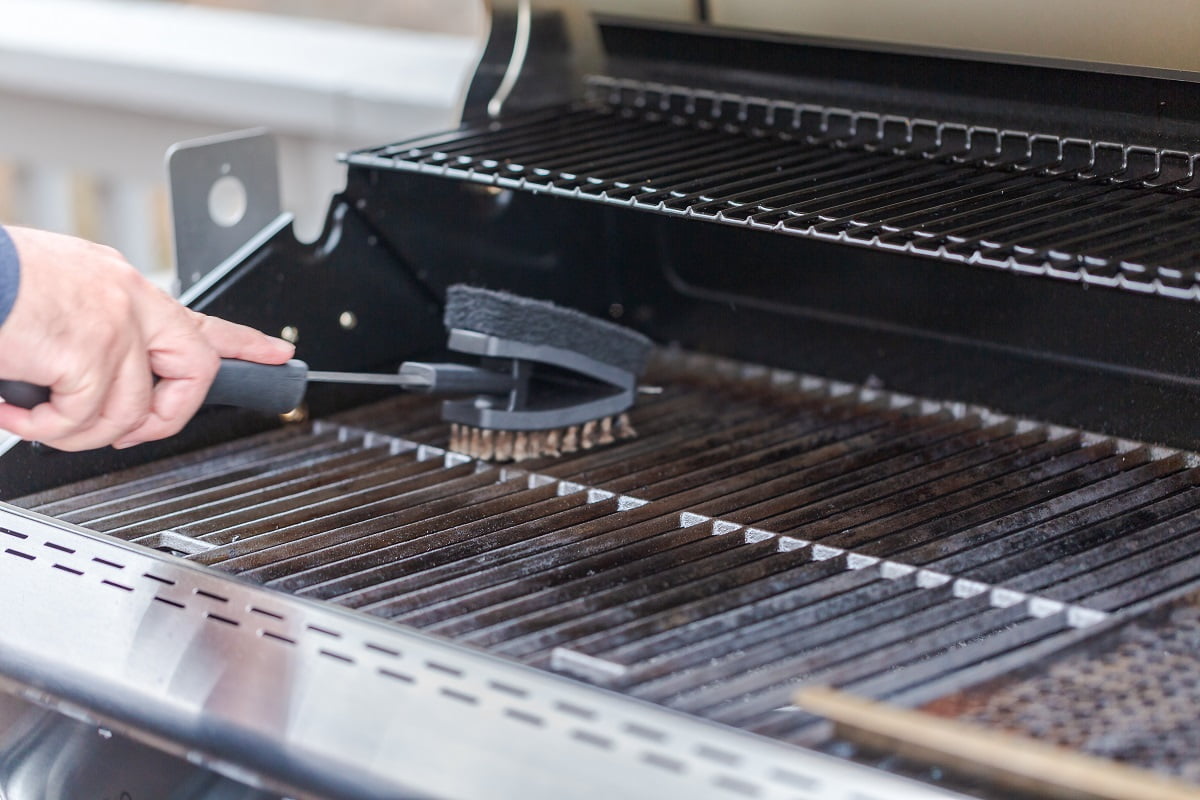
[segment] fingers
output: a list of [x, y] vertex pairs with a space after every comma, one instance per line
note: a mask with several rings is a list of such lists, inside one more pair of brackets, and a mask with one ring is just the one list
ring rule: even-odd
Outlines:
[[151, 353], [150, 367], [159, 379], [153, 390], [149, 413], [142, 424], [115, 442], [113, 447], [122, 448], [171, 436], [179, 432], [198, 410], [219, 367], [219, 359], [213, 349], [197, 334], [170, 348], [161, 348]]
[[242, 359], [267, 364], [281, 364], [292, 358], [295, 352], [295, 346], [279, 338], [269, 336], [252, 328], [195, 312], [192, 312], [202, 334], [221, 357]]
[[[104, 446], [122, 438], [142, 426], [148, 417], [152, 387], [152, 376], [147, 368], [145, 356], [140, 347], [132, 349], [113, 374], [111, 383], [103, 397], [101, 412], [80, 425], [73, 431], [56, 436], [41, 436], [41, 440], [59, 449], [73, 451], [92, 449]], [[31, 413], [35, 423], [52, 425], [51, 414], [57, 414], [68, 420], [73, 419], [70, 410], [73, 396], [52, 393], [51, 403], [34, 408]]]
[[0, 403], [0, 427], [27, 439], [37, 439], [60, 449], [81, 450], [112, 444], [126, 446], [176, 434], [199, 408], [217, 371], [220, 356], [273, 364], [285, 363], [295, 353], [292, 345], [249, 328], [188, 310], [147, 281], [114, 250], [84, 240], [34, 230], [6, 227], [19, 255], [21, 274], [16, 301], [0, 329], [0, 377], [50, 387], [51, 401], [28, 411]]
[[151, 377], [139, 347], [128, 350], [115, 369], [109, 370], [97, 367], [87, 374], [59, 383], [67, 388], [53, 390], [50, 401], [27, 411], [8, 406], [0, 406], [0, 427], [26, 439], [41, 441], [60, 450], [73, 451], [92, 449], [109, 444], [143, 425], [147, 417], [152, 388]]

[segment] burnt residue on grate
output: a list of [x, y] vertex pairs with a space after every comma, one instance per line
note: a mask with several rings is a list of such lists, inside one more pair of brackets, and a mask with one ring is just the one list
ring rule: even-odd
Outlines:
[[437, 173], [496, 186], [598, 200], [645, 210], [964, 263], [979, 264], [1169, 297], [1200, 299], [1196, 154], [1125, 144], [1095, 142], [895, 116], [595, 76], [589, 102], [505, 118], [349, 155], [349, 162], [377, 168]]
[[791, 741], [812, 741], [815, 721], [790, 706], [791, 693], [804, 682], [822, 682], [878, 698], [913, 697], [999, 662], [1017, 666], [1085, 635], [1090, 626], [1194, 582], [1200, 565], [1200, 491], [1192, 455], [996, 415], [983, 408], [939, 403], [707, 358], [664, 353], [654, 370], [664, 393], [642, 398], [632, 416], [640, 437], [616, 446], [501, 468], [443, 451], [447, 430], [428, 397], [402, 396], [316, 424], [234, 442], [213, 450], [43, 493], [19, 504], [132, 541], [187, 554], [188, 560], [305, 597], [335, 603], [703, 717]]
[[1036, 669], [940, 699], [925, 707], [932, 713], [1031, 736], [1039, 740], [1159, 771], [1200, 784], [1200, 728], [1196, 723], [1196, 709], [1200, 701], [1200, 594], [1192, 594], [1164, 609], [1126, 624], [1115, 634], [1079, 647]]

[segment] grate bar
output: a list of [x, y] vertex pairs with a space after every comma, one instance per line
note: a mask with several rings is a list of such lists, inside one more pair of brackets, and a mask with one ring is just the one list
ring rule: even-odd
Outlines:
[[[714, 661], [685, 670], [681, 670], [633, 688], [634, 695], [694, 713], [734, 700], [744, 700], [747, 694], [828, 668], [846, 659], [858, 657], [897, 641], [907, 641], [924, 632], [935, 631], [964, 618], [973, 620], [991, 610], [988, 597], [982, 594], [962, 599], [954, 598], [952, 585], [919, 591], [878, 604], [850, 616], [832, 616], [804, 628], [793, 626], [789, 617], [778, 633]], [[1020, 609], [1007, 609], [1012, 615], [1020, 615]], [[902, 619], [903, 625], [893, 624]]]
[[[1087, 509], [1089, 519], [1086, 527], [1076, 525], [1084, 515], [1078, 512], [993, 543], [977, 547], [968, 554], [972, 563], [969, 568], [951, 570], [972, 579], [988, 582], [1001, 582], [1036, 566], [1071, 555], [1075, 549], [1122, 535], [1132, 520], [1142, 524], [1152, 524], [1186, 510], [1191, 495], [1181, 491], [1193, 485], [1194, 477], [1187, 473], [1176, 473]], [[1030, 550], [1039, 556], [1036, 561], [1029, 557]], [[941, 569], [947, 569], [943, 561], [934, 565]]]
[[[654, 516], [657, 510], [649, 505], [623, 511], [619, 517], [611, 514], [619, 509], [618, 501], [614, 500], [592, 504], [588, 507], [600, 506], [595, 513], [571, 519], [553, 520], [544, 525], [536, 525], [515, 531], [497, 542], [488, 552], [466, 560], [434, 565], [433, 569], [422, 570], [385, 568], [376, 574], [357, 574], [304, 589], [301, 593], [334, 593], [340, 603], [359, 607], [382, 616], [390, 616], [408, 608], [406, 593], [470, 575], [477, 586], [486, 586], [496, 568], [526, 565], [529, 559], [552, 558], [563, 548], [613, 529], [621, 529], [621, 536], [646, 535], [678, 525], [677, 515]], [[589, 526], [579, 523], [594, 522]]]
[[[1079, 484], [1081, 473], [1111, 451], [1111, 444], [1105, 443], [1092, 447], [1057, 450], [1049, 445], [1050, 457], [1025, 469], [1015, 470], [1001, 476], [991, 476], [945, 498], [914, 504], [912, 508], [822, 539], [829, 545], [876, 555], [884, 553], [901, 539], [910, 544], [915, 536], [930, 537], [936, 531], [962, 530], [986, 522], [1011, 510], [1043, 501]], [[1116, 459], [1108, 459], [1109, 470], [1117, 469]]]
[[[364, 550], [364, 538], [396, 530], [400, 526], [423, 521], [451, 526], [473, 521], [530, 502], [530, 495], [517, 496], [529, 489], [525, 476], [497, 480], [485, 472], [446, 482], [445, 492], [414, 507], [407, 497], [390, 498], [370, 505], [280, 527], [208, 554], [206, 563], [219, 564], [225, 570], [242, 573], [251, 579], [265, 582], [313, 566], [315, 553], [331, 561]], [[544, 489], [536, 496], [545, 497], [551, 492]]]
[[758, 224], [772, 224], [785, 221], [792, 227], [823, 222], [827, 225], [833, 224], [849, 212], [848, 221], [868, 220], [876, 216], [876, 209], [883, 210], [911, 205], [911, 196], [918, 195], [924, 204], [931, 200], [938, 201], [950, 194], [959, 192], [973, 181], [986, 185], [1008, 177], [1001, 173], [979, 174], [963, 166], [948, 170], [944, 165], [932, 164], [921, 170], [903, 170], [899, 175], [880, 180], [885, 174], [880, 170], [873, 171], [856, 180], [844, 181], [848, 188], [834, 193], [825, 193], [827, 188], [837, 188], [822, 186], [802, 193], [805, 197], [782, 208], [761, 207], [763, 212], [752, 217], [751, 221]]
[[448, 496], [450, 503], [438, 514], [409, 513], [381, 518], [360, 535], [357, 529], [347, 533], [351, 538], [343, 542], [322, 539], [309, 543], [319, 559], [308, 553], [301, 552], [277, 562], [266, 561], [261, 565], [251, 560], [248, 576], [256, 575], [277, 588], [294, 591], [390, 563], [404, 554], [421, 550], [422, 538], [450, 530], [470, 527], [471, 531], [482, 531], [488, 521], [500, 527], [510, 520], [520, 520], [539, 512], [555, 513], [574, 504], [578, 498], [558, 499], [557, 487], [552, 485], [530, 488], [525, 477], [518, 477], [499, 485], [505, 487], [494, 498], [495, 485], [456, 497]]
[[204, 481], [216, 482], [239, 475], [240, 468], [245, 468], [243, 475], [253, 475], [273, 463], [286, 467], [290, 461], [301, 463], [308, 458], [321, 458], [338, 445], [335, 438], [296, 431], [283, 431], [265, 441], [249, 443], [245, 440], [237, 440], [213, 455], [211, 460], [182, 465], [166, 476], [149, 468], [136, 468], [130, 471], [128, 483], [115, 481], [109, 474], [83, 483], [78, 494], [62, 497], [54, 490], [30, 498], [26, 501], [39, 512], [75, 522], [97, 519], [107, 514], [162, 497], [168, 497], [193, 485], [202, 485]]
[[[449, 624], [441, 623], [431, 630], [452, 634], [469, 644], [494, 647], [497, 652], [519, 657], [550, 649], [565, 642], [562, 625], [587, 631], [610, 627], [615, 622], [627, 621], [641, 610], [628, 607], [636, 601], [648, 599], [655, 605], [669, 601], [670, 590], [680, 586], [690, 587], [694, 593], [702, 583], [706, 591], [720, 592], [735, 584], [737, 574], [729, 572], [748, 563], [767, 570], [771, 566], [757, 564], [773, 555], [777, 545], [771, 540], [747, 543], [741, 537], [711, 535], [642, 560], [624, 563], [618, 568], [607, 572], [603, 581], [584, 581], [582, 586], [575, 584], [559, 592], [539, 592], [537, 597], [525, 598]], [[577, 593], [573, 603], [564, 608], [560, 600]]]
[[225, 543], [221, 548], [212, 550], [197, 559], [210, 564], [219, 564], [233, 572], [246, 563], [261, 563], [267, 551], [277, 558], [281, 553], [270, 544], [283, 541], [285, 547], [297, 548], [294, 537], [303, 536], [306, 545], [323, 532], [332, 531], [336, 537], [359, 522], [371, 525], [383, 520], [395, 527], [403, 519], [415, 520], [419, 517], [411, 509], [430, 506], [461, 508], [464, 500], [477, 491], [503, 495], [513, 489], [497, 482], [495, 474], [484, 471], [473, 471], [465, 465], [438, 473], [425, 473], [420, 481], [389, 483], [372, 492], [359, 504], [353, 502], [325, 504], [316, 508], [301, 507], [252, 523], [242, 523], [219, 534]]
[[916, 576], [881, 582], [871, 570], [848, 570], [845, 558], [813, 559], [811, 546], [782, 551], [765, 564], [779, 571], [760, 577], [755, 573], [731, 595], [704, 594], [683, 596], [688, 602], [670, 605], [670, 597], [657, 612], [646, 614], [599, 632], [573, 639], [568, 646], [572, 649], [624, 664], [648, 661], [664, 653], [671, 653], [703, 643], [719, 648], [718, 637], [741, 633], [748, 626], [803, 609], [816, 602], [832, 598], [856, 608], [866, 607], [915, 586]]
[[[723, 474], [731, 470], [730, 463], [735, 470], [740, 465], [733, 461], [719, 463], [718, 467], [710, 467], [707, 472], [692, 472], [683, 480], [683, 484], [690, 488], [692, 492], [696, 491], [697, 482], [712, 478], [714, 471], [719, 471]], [[676, 484], [670, 480], [666, 482], [666, 489], [653, 484], [647, 485], [640, 481], [636, 480], [632, 482], [638, 485], [640, 496], [660, 499], [669, 494]], [[821, 463], [834, 454], [819, 448], [806, 454], [804, 463]], [[352, 562], [347, 561], [335, 567], [336, 573], [346, 574]], [[743, 483], [751, 484], [760, 477], [756, 472], [741, 478]], [[605, 485], [617, 491], [625, 491], [625, 487], [620, 481]], [[376, 556], [371, 555], [369, 566], [363, 569], [374, 569]], [[675, 507], [681, 509], [686, 508], [686, 497], [683, 501], [675, 503]], [[370, 573], [356, 580], [372, 580], [375, 573]], [[327, 581], [331, 574], [328, 570], [321, 574]], [[755, 461], [753, 454], [746, 460], [751, 463]], [[288, 583], [291, 588], [298, 588], [296, 583]], [[827, 465], [826, 469], [834, 468]], [[843, 434], [848, 433], [843, 429]], [[910, 448], [916, 445], [910, 444]]]
[[[692, 213], [701, 216], [720, 212], [723, 218], [735, 220], [750, 220], [762, 224], [768, 224], [788, 216], [796, 216], [799, 210], [808, 207], [807, 203], [818, 204], [829, 199], [837, 200], [846, 196], [848, 192], [861, 191], [864, 185], [883, 187], [943, 174], [944, 166], [924, 163], [914, 170], [914, 165], [904, 161], [897, 162], [880, 155], [869, 160], [860, 157], [848, 158], [838, 167], [814, 172], [808, 171], [793, 179], [771, 183], [752, 193], [739, 195], [702, 204], [691, 209]], [[957, 170], [955, 174], [966, 174]]]
[[[606, 530], [572, 544], [567, 552], [547, 563], [539, 573], [532, 565], [525, 565], [514, 574], [509, 570], [443, 582], [404, 595], [404, 609], [392, 618], [398, 622], [450, 632], [457, 627], [467, 630], [504, 619], [504, 610], [564, 601], [609, 588], [616, 582], [655, 570], [650, 564], [674, 564], [687, 558], [683, 549], [694, 546], [723, 548], [739, 544], [732, 536], [714, 536], [712, 525], [679, 526], [677, 517], [652, 520], [640, 528], [620, 528]], [[741, 569], [759, 570], [776, 566], [775, 558], [755, 561]], [[531, 593], [527, 580], [535, 576], [540, 589]]]
[[[740, 607], [751, 601], [744, 600], [738, 584], [749, 570], [755, 577], [796, 561], [796, 556], [774, 554], [777, 542], [765, 541], [754, 545], [742, 545], [741, 550], [755, 549], [769, 556], [763, 563], [756, 562], [743, 570], [726, 572], [724, 566], [735, 567], [739, 565], [702, 562], [662, 568], [667, 574], [654, 573], [662, 583], [657, 591], [649, 595], [644, 581], [631, 587], [617, 586], [590, 596], [585, 612], [555, 621], [553, 610], [549, 620], [539, 618], [534, 625], [519, 617], [465, 639], [495, 645], [495, 651], [514, 656], [544, 658], [555, 646], [579, 650], [578, 640], [602, 636], [604, 648], [622, 643], [612, 636], [612, 629], [664, 610], [676, 611], [679, 600], [707, 597], [711, 591], [729, 592], [725, 604]], [[795, 611], [803, 607], [795, 604], [806, 596], [815, 603], [817, 593], [830, 591], [830, 585], [816, 585], [834, 571], [845, 572], [848, 566], [842, 561], [827, 565], [808, 556], [786, 576], [792, 588], [783, 596], [771, 596], [769, 602], [755, 606], [760, 614], [780, 608]], [[738, 647], [743, 647], [752, 639], [753, 631], [739, 631]], [[803, 627], [801, 616], [788, 618]], [[775, 581], [771, 585], [778, 591], [783, 588]], [[713, 638], [713, 629], [708, 627], [708, 638]], [[833, 581], [847, 580], [834, 575]], [[671, 657], [673, 666], [680, 664]]]
[[1003, 214], [983, 212], [977, 214], [974, 221], [949, 230], [930, 232], [946, 243], [961, 246], [969, 246], [979, 238], [984, 246], [996, 249], [1011, 241], [1007, 236], [1022, 234], [1030, 225], [1035, 232], [1044, 224], [1052, 224], [1062, 217], [1076, 213], [1079, 202], [1092, 206], [1106, 203], [1110, 195], [1118, 192], [1123, 188], [1104, 179], [1095, 180], [1083, 185], [1073, 184], [1066, 181], [1057, 181], [1044, 199], [1031, 205], [1027, 201], [1016, 205], [1013, 211]]
[[793, 219], [787, 221], [791, 227], [806, 223], [812, 224], [814, 231], [824, 233], [835, 232], [851, 225], [859, 228], [870, 227], [872, 223], [867, 220], [888, 219], [893, 226], [907, 208], [928, 209], [932, 201], [936, 208], [948, 203], [956, 203], [977, 196], [980, 192], [998, 184], [1010, 186], [1022, 182], [1002, 173], [979, 172], [971, 174], [946, 174], [920, 183], [904, 185], [887, 192], [876, 193], [873, 187], [866, 187], [863, 199], [834, 206], [821, 205], [814, 213], [803, 213], [798, 209], [792, 212]]
[[986, 448], [973, 448], [961, 454], [926, 465], [923, 469], [903, 473], [893, 479], [873, 484], [874, 493], [859, 491], [846, 503], [839, 502], [840, 513], [834, 518], [825, 515], [813, 516], [820, 511], [806, 508], [761, 520], [754, 520], [756, 524], [785, 533], [796, 533], [815, 541], [830, 539], [857, 541], [852, 531], [867, 530], [866, 525], [887, 526], [905, 518], [899, 515], [915, 515], [930, 501], [951, 510], [950, 498], [976, 487], [983, 481], [994, 480], [992, 487], [1001, 485], [1001, 478], [1016, 468], [1027, 467], [1066, 452], [1076, 443], [1066, 438], [1045, 442], [1048, 433], [1043, 429], [1035, 429], [1024, 433], [996, 439]]
[[117, 502], [105, 504], [114, 511], [108, 514], [94, 515], [95, 509], [89, 508], [79, 515], [92, 527], [125, 538], [135, 535], [139, 525], [158, 525], [161, 529], [202, 519], [203, 515], [221, 513], [249, 503], [298, 494], [325, 483], [320, 476], [335, 475], [345, 476], [387, 469], [392, 463], [390, 455], [383, 447], [364, 449], [355, 445], [334, 443], [299, 459], [277, 458], [234, 471], [223, 481], [207, 479], [176, 486], [154, 497], [144, 497], [141, 506], [116, 510]]
[[[962, 670], [1021, 648], [1036, 644], [1065, 631], [1071, 630], [1064, 612], [1028, 620], [995, 630], [988, 635], [948, 649], [932, 657], [859, 677], [880, 665], [861, 666], [857, 663], [820, 675], [820, 681], [860, 696], [887, 698], [913, 686], [929, 683], [947, 674]], [[759, 734], [792, 741], [802, 740], [811, 726], [821, 720], [788, 705], [777, 711], [765, 713], [745, 727]], [[892, 655], [903, 657], [902, 644]], [[789, 704], [792, 695], [797, 687], [788, 687]]]
[[[650, 463], [632, 465], [640, 468], [630, 474], [622, 464], [617, 466], [623, 474], [612, 474], [603, 484], [625, 492], [637, 491], [640, 495], [654, 499], [664, 499], [688, 493], [699, 485], [712, 485], [720, 481], [732, 480], [740, 485], [745, 484], [747, 472], [752, 470], [757, 480], [774, 479], [781, 474], [820, 466], [834, 459], [840, 460], [843, 467], [850, 467], [855, 455], [876, 450], [870, 444], [912, 450], [928, 426], [924, 421], [914, 421], [912, 425], [887, 426], [885, 419], [868, 416], [859, 416], [841, 421], [834, 420], [831, 426], [815, 428], [784, 442], [766, 441], [759, 450], [743, 450], [754, 443], [748, 440], [731, 443], [717, 453], [708, 452], [672, 461], [665, 470]], [[910, 428], [920, 432], [904, 435]]]
[[[754, 141], [755, 147], [743, 154], [739, 151], [684, 162], [669, 173], [657, 176], [655, 180], [645, 177], [635, 181], [632, 176], [623, 176], [629, 184], [605, 189], [605, 195], [611, 199], [627, 199], [638, 205], [656, 207], [685, 208], [698, 201], [708, 201], [754, 181], [761, 180], [760, 171], [767, 167], [779, 175], [795, 174], [796, 169], [803, 167], [811, 168], [815, 162], [828, 163], [844, 156], [830, 156], [827, 151], [798, 146], [795, 153], [781, 156], [775, 143], [770, 140]], [[553, 181], [556, 188], [564, 185]], [[737, 165], [728, 169], [730, 163]]]
[[[439, 464], [405, 459], [383, 458], [361, 470], [350, 465], [324, 473], [315, 473], [305, 470], [303, 475], [288, 483], [266, 480], [261, 485], [248, 487], [232, 496], [215, 499], [192, 508], [184, 508], [116, 528], [111, 531], [129, 538], [166, 529], [174, 529], [196, 538], [212, 537], [228, 540], [230, 536], [247, 534], [271, 523], [267, 521], [287, 513], [302, 515], [318, 504], [348, 503], [352, 497], [367, 498], [402, 491], [401, 487], [422, 486], [439, 479]], [[467, 472], [471, 467], [458, 467], [458, 473]]]
[[[1200, 556], [1193, 555], [1185, 559], [1180, 559], [1166, 565], [1157, 565], [1151, 561], [1139, 562], [1143, 568], [1139, 573], [1130, 576], [1123, 582], [1082, 598], [1091, 607], [1108, 610], [1118, 610], [1138, 600], [1166, 593], [1180, 587], [1195, 583], [1197, 572], [1200, 567]], [[1169, 548], [1166, 554], [1171, 558], [1179, 558], [1175, 548]]]
[[[664, 704], [733, 725], [743, 725], [788, 704], [802, 676], [838, 685], [920, 659], [929, 658], [972, 639], [1005, 629], [1025, 619], [1028, 613], [1019, 606], [983, 609], [987, 601], [970, 598], [910, 615], [903, 626], [895, 626], [885, 632], [866, 632], [844, 638], [835, 645], [815, 653], [797, 656], [777, 662], [753, 677], [739, 675], [717, 689], [702, 689], [694, 694], [670, 699]], [[1042, 624], [1053, 626], [1057, 623], [1041, 620]], [[1040, 639], [1043, 631], [1038, 631], [1033, 640]], [[743, 691], [752, 681], [753, 690]]]
[[[956, 512], [924, 520], [920, 524], [904, 529], [903, 534], [871, 542], [857, 549], [878, 557], [895, 557], [910, 563], [923, 563], [922, 559], [909, 557], [906, 553], [915, 552], [923, 545], [940, 542], [958, 533], [988, 525], [1001, 525], [1005, 519], [1013, 526], [1028, 525], [1032, 514], [1049, 515], [1062, 499], [1085, 493], [1078, 489], [1118, 474], [1132, 466], [1122, 455], [1111, 455], [1114, 448], [1111, 442], [1104, 442], [1077, 452], [1087, 455], [1088, 460], [1058, 475]], [[933, 544], [940, 556], [946, 554], [939, 545]], [[1081, 498], [1074, 502], [1081, 504], [1088, 502]]]
[[[801, 149], [794, 154], [780, 158], [778, 152], [776, 162], [762, 165], [767, 174], [748, 168], [754, 165], [731, 171], [731, 176], [737, 179], [727, 183], [708, 186], [688, 192], [688, 186], [659, 189], [641, 200], [641, 205], [688, 213], [700, 217], [716, 217], [719, 212], [746, 205], [736, 199], [739, 193], [749, 193], [749, 197], [754, 198], [764, 189], [788, 186], [813, 174], [838, 174], [848, 166], [853, 166], [857, 158], [854, 152]], [[653, 197], [662, 198], [656, 203], [650, 203]]]
[[[969, 567], [971, 557], [962, 555], [973, 548], [1074, 512], [1086, 514], [1088, 508], [1160, 478], [1179, 469], [1161, 461], [1151, 461], [1147, 449], [1117, 456], [1115, 466], [1124, 469], [1111, 477], [1103, 477], [1095, 482], [1078, 484], [1070, 493], [1052, 495], [1045, 501], [1031, 508], [1019, 510], [963, 531], [939, 535], [936, 528], [930, 530], [931, 541], [908, 539], [894, 543], [887, 554], [913, 564], [935, 567]], [[956, 555], [964, 560], [951, 561]]]
[[[791, 531], [803, 530], [807, 539], [809, 528], [819, 533], [824, 525], [838, 525], [857, 510], [859, 514], [884, 513], [882, 503], [895, 502], [906, 492], [919, 492], [938, 479], [955, 474], [1044, 439], [1045, 431], [1035, 430], [1015, 435], [1013, 424], [1003, 421], [994, 425], [969, 431], [960, 436], [945, 439], [910, 453], [909, 457], [890, 459], [861, 474], [823, 470], [829, 480], [809, 483], [805, 476], [794, 473], [784, 475], [782, 479], [760, 484], [745, 494], [722, 490], [725, 496], [697, 507], [698, 512], [726, 518], [745, 524], [756, 524], [765, 519], [781, 520], [780, 509], [796, 509], [785, 518]], [[742, 501], [757, 496], [773, 501], [758, 506], [753, 516], [738, 515], [730, 510], [745, 507]]]
[[[618, 498], [589, 503], [586, 492], [575, 492], [470, 525], [431, 534], [420, 539], [369, 553], [371, 561], [384, 562], [366, 572], [359, 572], [304, 587], [298, 594], [326, 599], [336, 598], [341, 605], [363, 607], [393, 597], [393, 586], [426, 583], [452, 576], [477, 572], [500, 559], [509, 558], [537, 547], [550, 548], [559, 532], [577, 523], [611, 514], [619, 509]], [[383, 609], [370, 605], [371, 612], [380, 613]]]
[[[1061, 182], [1048, 182], [1041, 173], [1008, 176], [997, 184], [986, 183], [987, 191], [973, 191], [969, 197], [939, 202], [932, 205], [917, 204], [911, 212], [888, 215], [886, 224], [880, 223], [866, 226], [864, 230], [881, 231], [881, 242], [893, 241], [912, 236], [931, 238], [937, 236], [950, 237], [955, 229], [945, 227], [952, 224], [970, 224], [970, 220], [999, 220], [1011, 216], [1013, 211], [1029, 209], [1031, 203], [1048, 198], [1058, 201], [1068, 186]], [[940, 232], [936, 234], [925, 226], [938, 224]], [[1093, 180], [1099, 183], [1112, 175]]]
[[[1068, 581], [1064, 580], [1054, 587], [1054, 595], [1067, 600], [1083, 599], [1101, 609], [1114, 610], [1132, 605], [1163, 590], [1155, 587], [1155, 579], [1139, 580], [1151, 572], [1157, 575], [1165, 569], [1177, 569], [1181, 563], [1187, 563], [1197, 551], [1200, 539], [1197, 535], [1200, 523], [1195, 514], [1191, 513], [1151, 529], [1157, 534], [1175, 536], [1171, 540], [1159, 543], [1146, 542], [1146, 534], [1140, 532], [1134, 539], [1144, 548], [1131, 557], [1126, 557], [1101, 569], [1097, 569]], [[1173, 588], [1174, 583], [1165, 583], [1165, 589]]]
[[476, 134], [457, 139], [452, 136], [443, 136], [429, 148], [423, 145], [409, 148], [407, 156], [431, 165], [449, 163], [460, 167], [494, 165], [501, 160], [511, 161], [507, 153], [518, 153], [536, 142], [553, 145], [563, 141], [598, 140], [633, 133], [647, 134], [646, 127], [638, 124], [634, 117], [612, 113], [590, 114], [584, 109], [575, 109], [558, 117], [539, 115], [530, 123], [523, 120], [498, 124]]
[[[764, 613], [754, 621], [689, 644], [630, 666], [626, 681], [638, 687], [637, 694], [657, 700], [758, 667], [779, 659], [781, 648], [813, 649], [840, 640], [846, 634], [905, 618], [922, 609], [933, 607], [952, 597], [953, 589], [945, 585], [928, 589], [920, 586], [921, 576], [914, 573], [887, 580], [876, 567], [848, 571], [814, 582], [801, 593], [783, 595], [758, 606]], [[732, 619], [720, 620], [726, 626]]]

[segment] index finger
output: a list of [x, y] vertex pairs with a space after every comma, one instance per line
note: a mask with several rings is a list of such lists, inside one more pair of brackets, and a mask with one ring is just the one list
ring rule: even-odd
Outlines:
[[221, 357], [242, 359], [267, 364], [281, 364], [292, 358], [295, 353], [295, 346], [277, 337], [269, 336], [253, 328], [192, 311], [203, 335]]

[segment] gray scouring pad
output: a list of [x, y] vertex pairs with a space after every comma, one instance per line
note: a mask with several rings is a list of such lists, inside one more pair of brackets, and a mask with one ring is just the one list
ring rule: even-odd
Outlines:
[[462, 285], [448, 287], [444, 318], [446, 328], [470, 330], [513, 341], [534, 345], [552, 346], [580, 354], [640, 376], [644, 370], [652, 347], [651, 340], [639, 333], [623, 326], [545, 301], [527, 298], [500, 291]]

